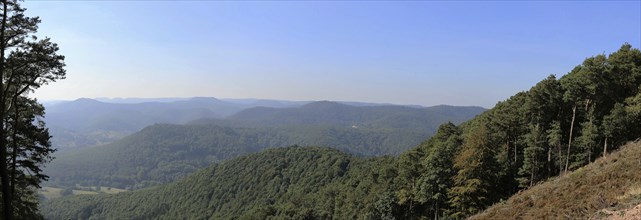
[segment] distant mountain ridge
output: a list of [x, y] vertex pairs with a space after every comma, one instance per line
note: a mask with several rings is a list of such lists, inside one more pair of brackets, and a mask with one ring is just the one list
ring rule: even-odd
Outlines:
[[191, 123], [217, 123], [232, 122], [237, 125], [268, 126], [301, 125], [309, 124], [318, 125], [323, 125], [367, 127], [381, 127], [399, 129], [413, 129], [424, 130], [428, 127], [433, 133], [440, 124], [450, 121], [456, 124], [466, 121], [486, 110], [480, 107], [468, 106], [463, 107], [442, 105], [430, 107], [417, 107], [393, 105], [385, 105], [355, 106], [337, 102], [325, 101], [319, 101], [306, 104], [299, 107], [289, 108], [256, 107], [243, 110], [222, 120], [213, 120], [195, 121]]
[[[254, 99], [219, 99], [211, 97], [194, 97], [192, 98], [117, 98], [113, 99], [101, 98], [95, 99], [83, 98], [72, 101], [60, 101], [46, 104], [46, 121], [53, 138], [52, 142], [54, 146], [63, 151], [109, 143], [124, 137], [150, 125], [157, 123], [183, 124], [188, 122], [199, 121], [206, 119], [220, 119], [234, 115], [244, 110], [255, 108], [268, 108], [272, 109], [293, 108], [311, 104], [321, 105], [315, 102]], [[343, 102], [347, 105], [368, 106], [384, 106], [384, 104], [353, 102]]]
[[183, 123], [200, 118], [220, 118], [234, 113], [247, 107], [228, 103], [212, 98], [198, 98], [168, 102], [117, 103], [107, 103], [85, 98], [69, 102], [58, 103], [47, 107], [45, 120], [53, 137], [53, 145], [62, 150], [92, 146], [98, 144], [111, 142], [155, 123]]

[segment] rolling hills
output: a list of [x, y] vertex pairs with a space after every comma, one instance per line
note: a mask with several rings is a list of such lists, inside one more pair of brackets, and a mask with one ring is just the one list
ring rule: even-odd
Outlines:
[[[518, 93], [461, 125], [446, 123], [439, 126], [434, 136], [395, 157], [359, 158], [352, 159], [316, 160], [324, 155], [353, 158], [341, 152], [324, 148], [285, 148], [273, 149], [221, 162], [193, 175], [172, 184], [112, 196], [74, 197], [48, 201], [43, 206], [44, 213], [51, 218], [121, 218], [174, 218], [267, 219], [271, 218], [322, 219], [410, 219], [443, 218], [461, 219], [481, 213], [475, 218], [514, 219], [615, 217], [622, 212], [628, 212], [640, 202], [639, 177], [639, 143], [623, 145], [641, 137], [641, 52], [625, 43], [618, 51], [607, 56], [603, 54], [588, 58], [559, 80], [552, 74], [528, 90]], [[216, 125], [228, 128], [242, 128], [243, 124], [257, 124], [256, 128], [285, 128], [294, 124], [300, 126], [328, 122], [354, 129], [367, 128], [384, 120], [364, 120], [350, 116], [351, 107], [321, 102], [296, 109], [275, 110], [268, 108], [249, 109], [238, 114], [253, 113], [255, 119], [247, 115], [235, 126], [225, 127], [226, 120], [195, 121], [192, 126]], [[298, 112], [310, 106], [323, 110], [314, 114], [327, 118], [317, 122]], [[289, 188], [285, 191], [275, 185], [306, 183], [312, 188]], [[374, 161], [356, 172], [350, 173], [357, 161]], [[311, 172], [291, 172], [290, 165], [294, 167], [309, 167]], [[235, 176], [226, 176], [227, 172], [216, 166], [231, 166]], [[163, 199], [168, 203], [144, 200], [148, 198]], [[190, 194], [189, 189], [204, 189], [200, 193]], [[204, 178], [204, 184], [194, 184], [198, 178]], [[188, 214], [165, 210], [186, 210]], [[319, 169], [315, 164], [325, 164], [325, 169]], [[272, 159], [268, 155], [286, 155]], [[295, 161], [283, 162], [289, 158], [299, 158]], [[294, 192], [302, 192], [291, 197], [286, 196]], [[234, 183], [219, 185], [228, 180]], [[333, 115], [327, 108], [339, 113]], [[243, 210], [242, 215], [233, 211]]]
[[396, 155], [418, 144], [434, 133], [438, 125], [447, 121], [462, 122], [485, 110], [478, 107], [460, 107], [442, 106], [422, 108], [395, 106], [352, 106], [331, 102], [316, 102], [295, 108], [271, 108], [261, 107], [245, 110], [225, 119], [198, 120], [186, 125], [157, 124], [146, 128], [121, 140], [106, 145], [59, 154], [57, 159], [46, 167], [46, 171], [50, 177], [49, 185], [64, 186], [79, 184], [87, 186], [98, 185], [132, 189], [137, 189], [174, 181], [210, 164], [267, 148], [295, 145], [314, 146], [328, 146], [359, 156]]
[[[199, 123], [205, 123], [221, 119], [219, 122], [231, 126], [241, 124], [252, 127], [259, 125], [292, 124], [312, 124], [309, 122], [333, 118], [338, 119], [341, 126], [346, 126], [353, 122], [370, 122], [371, 118], [364, 121], [358, 119], [362, 115], [378, 112], [377, 116], [389, 119], [389, 115], [399, 117], [395, 110], [404, 114], [411, 109], [416, 111], [407, 116], [408, 122], [418, 118], [420, 122], [428, 122], [430, 126], [434, 127], [444, 120], [450, 120], [460, 122], [468, 119], [484, 110], [478, 107], [456, 107], [452, 106], [424, 107], [417, 107], [399, 106], [371, 103], [347, 102], [343, 103], [333, 102], [322, 102], [292, 101], [256, 99], [219, 99], [207, 97], [189, 98], [141, 99], [132, 98], [128, 99], [92, 99], [84, 98], [73, 101], [51, 103], [46, 105], [47, 113], [45, 120], [53, 137], [52, 142], [53, 146], [62, 151], [66, 151], [110, 143], [138, 131], [144, 127], [158, 123], [183, 124], [188, 122]], [[340, 107], [330, 105], [339, 105], [349, 110], [350, 115], [339, 116], [339, 112], [334, 112], [329, 115], [322, 115], [321, 105], [329, 105], [327, 110], [336, 110]], [[326, 124], [336, 125], [338, 121], [334, 120]], [[311, 104], [305, 108], [296, 108], [307, 104]], [[274, 118], [266, 118], [267, 114]], [[455, 114], [450, 114], [442, 108]], [[299, 113], [293, 115], [289, 113]]]
[[226, 116], [253, 106], [243, 106], [225, 102], [212, 98], [196, 98], [167, 102], [119, 103], [108, 103], [86, 98], [68, 102], [58, 103], [47, 107], [46, 121], [53, 137], [52, 144], [59, 149], [64, 150], [82, 148], [112, 142], [154, 123], [182, 123], [201, 118], [218, 118]]

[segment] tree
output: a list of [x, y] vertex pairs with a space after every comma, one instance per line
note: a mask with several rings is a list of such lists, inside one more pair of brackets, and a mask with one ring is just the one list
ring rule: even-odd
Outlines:
[[[64, 56], [57, 54], [58, 46], [48, 38], [40, 39], [35, 36], [41, 19], [37, 17], [28, 17], [24, 15], [25, 9], [21, 7], [17, 0], [2, 0], [2, 19], [0, 25], [0, 117], [4, 125], [0, 127], [0, 180], [2, 200], [2, 212], [4, 219], [13, 219], [15, 209], [21, 205], [14, 205], [14, 201], [22, 201], [16, 187], [38, 187], [40, 181], [47, 178], [40, 171], [39, 166], [50, 158], [49, 153], [48, 133], [42, 122], [36, 122], [36, 118], [42, 116], [42, 112], [19, 106], [35, 106], [35, 100], [28, 98], [27, 94], [33, 91], [41, 86], [65, 78], [64, 61]], [[30, 181], [22, 182], [18, 178], [18, 171], [24, 172], [23, 180], [30, 179]], [[27, 126], [25, 122], [36, 123], [36, 126]]]
[[[549, 177], [549, 168], [551, 165], [552, 146], [547, 144], [547, 140], [545, 133], [559, 114], [562, 104], [561, 86], [554, 75], [550, 75], [544, 80], [538, 83], [528, 91], [528, 99], [526, 103], [526, 107], [529, 117], [527, 122], [529, 131], [525, 136], [526, 146], [524, 150], [524, 159], [523, 164], [519, 171], [521, 186], [531, 186], [537, 181], [541, 179], [546, 171]], [[547, 150], [547, 162], [544, 158]]]
[[423, 162], [425, 170], [420, 179], [417, 195], [419, 202], [431, 205], [432, 214], [437, 220], [442, 214], [441, 210], [447, 209], [447, 190], [452, 187], [452, 178], [456, 173], [453, 167], [453, 160], [462, 142], [460, 135], [460, 131], [453, 123], [447, 123], [440, 126], [434, 137], [430, 140], [432, 145]]
[[41, 181], [46, 180], [48, 177], [42, 173], [41, 165], [52, 160], [51, 153], [55, 152], [51, 147], [48, 130], [41, 119], [44, 114], [44, 107], [35, 101], [24, 97], [19, 97], [5, 123], [11, 133], [8, 138], [9, 156], [8, 166], [10, 178], [11, 194], [15, 200], [14, 205], [15, 214], [22, 217], [29, 216], [35, 218], [37, 211], [37, 203], [35, 187], [39, 185]]
[[526, 135], [526, 140], [527, 146], [524, 150], [524, 158], [523, 165], [518, 173], [524, 177], [518, 179], [519, 180], [521, 187], [531, 187], [536, 181], [540, 180], [540, 175], [539, 175], [545, 166], [542, 162], [544, 157], [544, 145], [545, 141], [543, 131], [538, 124], [530, 127], [530, 133]]
[[588, 95], [594, 90], [594, 86], [590, 84], [589, 80], [584, 72], [582, 66], [577, 66], [569, 73], [560, 80], [561, 85], [564, 90], [563, 101], [571, 106], [572, 110], [572, 115], [570, 125], [568, 140], [567, 151], [565, 161], [565, 167], [564, 172], [568, 172], [567, 171], [569, 167], [569, 162], [571, 154], [571, 150], [578, 107], [583, 104], [586, 104], [586, 109], [590, 102]]
[[423, 153], [420, 148], [418, 149], [411, 150], [404, 154], [400, 156], [398, 163], [399, 165], [399, 179], [402, 180], [401, 186], [396, 195], [400, 206], [405, 207], [404, 212], [405, 218], [408, 218], [413, 215], [415, 207], [414, 201], [416, 201], [417, 183], [420, 175], [424, 172], [424, 168], [419, 161], [423, 157]]
[[450, 203], [453, 209], [451, 214], [455, 218], [462, 218], [478, 212], [496, 201], [499, 194], [496, 183], [498, 167], [494, 157], [495, 151], [490, 145], [489, 134], [485, 124], [481, 124], [471, 130], [469, 136], [467, 136], [460, 152], [455, 159], [454, 166], [457, 172], [453, 179], [453, 187], [448, 190], [448, 194], [450, 198]]
[[[547, 137], [547, 141], [549, 146], [555, 146], [556, 150], [557, 160], [554, 161], [558, 164], [557, 165], [559, 170], [559, 175], [562, 174], [563, 170], [563, 159], [562, 146], [563, 136], [561, 126], [559, 121], [558, 120], [552, 122], [550, 128], [546, 131]], [[552, 164], [552, 160], [551, 162], [552, 156], [550, 155], [549, 154], [548, 159], [549, 163]]]
[[590, 111], [588, 121], [581, 123], [581, 135], [576, 139], [582, 151], [575, 154], [576, 156], [576, 160], [572, 167], [579, 167], [591, 162], [592, 160], [594, 148], [597, 146], [600, 137], [599, 132], [599, 127], [596, 123], [596, 120], [594, 115], [594, 111]]

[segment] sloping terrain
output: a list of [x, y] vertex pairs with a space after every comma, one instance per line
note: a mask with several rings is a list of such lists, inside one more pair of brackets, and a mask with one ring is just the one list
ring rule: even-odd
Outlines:
[[[471, 219], [585, 219], [592, 218], [597, 219], [626, 216], [626, 211], [631, 212], [635, 211], [634, 207], [641, 202], [641, 142], [627, 144], [618, 151], [611, 154], [575, 171], [542, 183], [509, 198], [506, 202], [494, 205], [478, 215], [471, 217]], [[635, 218], [641, 218], [638, 214]]]
[[229, 103], [212, 98], [193, 98], [184, 100], [168, 102], [120, 103], [110, 103], [102, 102], [91, 99], [79, 99], [74, 101], [55, 104], [47, 107], [45, 120], [53, 137], [52, 144], [59, 149], [66, 150], [89, 147], [114, 141], [155, 123], [183, 123], [201, 118], [219, 118], [230, 115], [246, 108], [253, 107]]
[[353, 219], [369, 215], [376, 215], [375, 203], [392, 182], [396, 172], [393, 167], [394, 158], [388, 157], [363, 159], [354, 157], [330, 148], [310, 147], [284, 147], [239, 157], [219, 164], [213, 165], [177, 182], [148, 189], [109, 195], [86, 195], [67, 197], [46, 201], [42, 204], [41, 209], [46, 219], [331, 219]]
[[[64, 187], [79, 184], [87, 186], [101, 185], [120, 188], [137, 189], [174, 181], [210, 164], [267, 148], [295, 145], [332, 147], [357, 156], [371, 156], [396, 155], [419, 144], [435, 133], [437, 124], [449, 121], [460, 122], [472, 117], [485, 109], [476, 107], [433, 107], [422, 109], [412, 107], [392, 106], [379, 106], [359, 107], [330, 102], [316, 102], [297, 108], [257, 108], [245, 111], [228, 119], [198, 121], [187, 125], [177, 125], [161, 124], [150, 126], [121, 140], [105, 145], [58, 154], [56, 159], [47, 166], [46, 171], [50, 178], [49, 185]], [[257, 113], [262, 109], [270, 109], [262, 113]]]
[[294, 126], [275, 128], [235, 128], [212, 125], [179, 125], [159, 124], [146, 128], [135, 134], [110, 144], [62, 154], [44, 169], [50, 177], [48, 185], [65, 187], [80, 184], [86, 186], [97, 185], [120, 188], [137, 189], [159, 184], [172, 182], [211, 164], [268, 148], [294, 145], [313, 146], [328, 146], [358, 155], [371, 156], [397, 153], [419, 143], [426, 138], [426, 134], [414, 132], [329, 127], [317, 126]]

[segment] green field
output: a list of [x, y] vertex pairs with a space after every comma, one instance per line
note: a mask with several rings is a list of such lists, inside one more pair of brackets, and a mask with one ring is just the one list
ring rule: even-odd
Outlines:
[[[128, 190], [109, 187], [100, 187], [99, 191], [97, 188], [93, 186], [89, 187], [85, 187], [77, 186], [72, 191], [72, 195], [88, 195], [104, 193], [107, 194], [114, 194], [127, 191]], [[42, 187], [39, 191], [40, 195], [47, 199], [52, 199], [62, 197], [61, 193], [64, 189], [63, 188], [49, 187]]]

